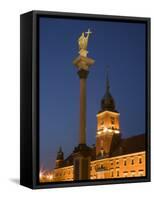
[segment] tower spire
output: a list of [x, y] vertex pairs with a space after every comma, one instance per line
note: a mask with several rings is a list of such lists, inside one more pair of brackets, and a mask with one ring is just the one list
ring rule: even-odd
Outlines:
[[104, 111], [115, 111], [115, 103], [113, 98], [110, 92], [110, 88], [109, 77], [108, 72], [109, 66], [107, 65], [105, 69], [107, 70], [105, 70], [106, 72], [106, 89], [105, 94], [101, 102], [101, 110]]
[[107, 65], [106, 68], [106, 93], [108, 93], [110, 89], [109, 76], [109, 71], [108, 73], [109, 69], [109, 65]]
[[57, 160], [61, 159], [60, 160], [62, 159], [63, 161], [64, 155], [62, 149], [62, 147], [60, 146], [58, 151], [57, 154]]
[[59, 148], [59, 152], [62, 152], [62, 148], [60, 144]]

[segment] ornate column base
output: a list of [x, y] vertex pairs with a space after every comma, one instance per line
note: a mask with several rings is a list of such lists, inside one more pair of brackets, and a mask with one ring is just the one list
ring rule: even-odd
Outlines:
[[89, 180], [90, 178], [90, 169], [91, 153], [91, 149], [85, 144], [79, 144], [77, 148], [76, 146], [74, 150], [73, 154], [74, 153], [73, 157], [74, 157], [73, 161], [74, 167], [74, 180]]

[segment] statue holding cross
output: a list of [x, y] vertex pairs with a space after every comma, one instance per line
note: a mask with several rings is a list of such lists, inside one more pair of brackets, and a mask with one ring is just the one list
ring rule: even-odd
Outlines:
[[[78, 40], [79, 50], [80, 55], [81, 55], [85, 57], [86, 57], [87, 53], [88, 53], [87, 49], [88, 41], [89, 37], [92, 32], [91, 33], [90, 29], [88, 29], [88, 32], [82, 32], [82, 33]], [[86, 37], [85, 35], [86, 33]]]

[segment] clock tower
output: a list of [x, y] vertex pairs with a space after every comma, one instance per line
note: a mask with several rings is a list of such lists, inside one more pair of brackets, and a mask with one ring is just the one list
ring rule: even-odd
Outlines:
[[120, 138], [120, 128], [119, 117], [120, 113], [116, 111], [115, 104], [115, 102], [110, 92], [110, 86], [109, 81], [108, 74], [107, 72], [106, 79], [106, 89], [105, 94], [101, 101], [101, 109], [97, 114], [97, 124], [96, 143], [96, 155], [97, 159], [110, 156], [112, 149], [118, 142]]

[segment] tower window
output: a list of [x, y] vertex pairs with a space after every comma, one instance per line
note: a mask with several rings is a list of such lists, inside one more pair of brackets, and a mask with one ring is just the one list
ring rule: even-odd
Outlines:
[[113, 117], [111, 117], [111, 124], [114, 124], [115, 122], [115, 118]]
[[101, 123], [101, 125], [104, 125], [104, 120], [102, 120]]

